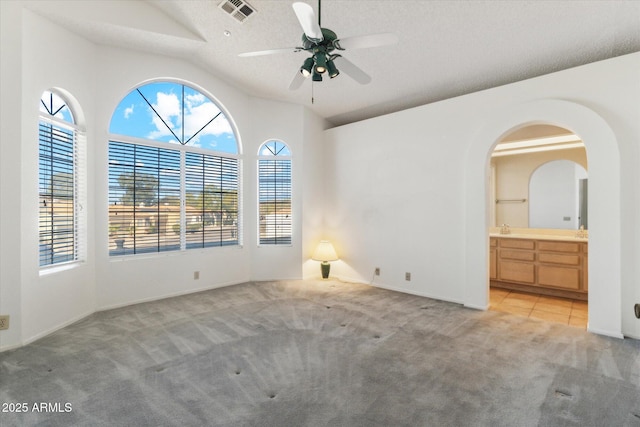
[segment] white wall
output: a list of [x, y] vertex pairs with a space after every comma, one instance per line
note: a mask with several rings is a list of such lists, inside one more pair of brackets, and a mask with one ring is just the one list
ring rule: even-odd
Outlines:
[[[595, 332], [616, 336], [626, 335], [640, 337], [640, 322], [632, 316], [633, 300], [638, 301], [640, 278], [637, 268], [640, 251], [640, 242], [637, 238], [639, 194], [630, 183], [638, 183], [640, 127], [640, 89], [639, 84], [640, 54], [633, 54], [353, 124], [326, 131], [327, 157], [327, 191], [326, 214], [327, 232], [340, 248], [344, 265], [338, 265], [333, 273], [346, 278], [367, 282], [371, 281], [374, 267], [381, 267], [382, 275], [373, 282], [377, 285], [464, 303], [470, 307], [486, 308], [488, 303], [488, 284], [487, 275], [489, 156], [496, 142], [511, 131], [524, 125], [549, 124], [567, 128], [581, 136], [587, 148], [590, 179], [590, 299], [589, 328]], [[412, 282], [404, 281], [404, 272], [412, 272]], [[570, 99], [572, 103], [552, 101], [556, 99]], [[584, 122], [583, 116], [597, 123]], [[539, 108], [550, 106], [547, 112]]]
[[[326, 130], [326, 235], [334, 243], [342, 261], [333, 267], [334, 274], [350, 280], [369, 282], [373, 279], [374, 267], [380, 267], [382, 274], [374, 279], [376, 285], [463, 303], [464, 259], [464, 165], [462, 161], [470, 136], [464, 132], [473, 128], [473, 119], [460, 121], [458, 106], [451, 102], [442, 102], [333, 129]], [[412, 282], [404, 281], [405, 271], [412, 274]]]
[[20, 252], [21, 218], [19, 206], [20, 201], [21, 147], [16, 141], [20, 141], [22, 136], [20, 123], [21, 117], [20, 105], [22, 76], [21, 72], [22, 48], [21, 25], [21, 12], [18, 4], [11, 2], [0, 2], [0, 51], [2, 55], [0, 62], [0, 107], [1, 114], [0, 127], [0, 314], [10, 315], [10, 329], [0, 332], [0, 350], [18, 345], [21, 341], [22, 333], [22, 301], [20, 281], [21, 277], [20, 270], [21, 256]]
[[[301, 278], [303, 274], [303, 236], [315, 233], [301, 218], [305, 197], [301, 184], [295, 187], [293, 212], [296, 216], [293, 245], [285, 248], [256, 248], [257, 204], [256, 155], [259, 145], [269, 138], [278, 138], [290, 145], [294, 154], [294, 182], [304, 183], [311, 192], [321, 189], [321, 182], [305, 182], [306, 173], [317, 176], [322, 170], [304, 156], [307, 150], [312, 156], [317, 153], [324, 122], [303, 107], [254, 98], [224, 83], [208, 72], [179, 59], [95, 45], [22, 8], [22, 2], [0, 2], [2, 6], [2, 200], [2, 248], [0, 294], [0, 314], [11, 314], [11, 329], [0, 332], [0, 350], [27, 343], [97, 310], [253, 280], [280, 278]], [[108, 258], [108, 127], [113, 110], [124, 96], [143, 82], [158, 79], [179, 79], [188, 82], [217, 101], [237, 126], [242, 155], [242, 192], [244, 243], [241, 247], [227, 247], [131, 257]], [[38, 151], [37, 136], [38, 104], [42, 91], [57, 86], [71, 93], [81, 106], [86, 121], [88, 153], [88, 259], [73, 268], [41, 275], [38, 264], [38, 172]], [[195, 281], [193, 271], [199, 271], [201, 277]], [[15, 122], [18, 126], [4, 126]]]

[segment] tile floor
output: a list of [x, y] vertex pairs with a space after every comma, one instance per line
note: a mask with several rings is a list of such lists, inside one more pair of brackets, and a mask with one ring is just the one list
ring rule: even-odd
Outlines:
[[569, 299], [532, 294], [516, 291], [511, 291], [503, 289], [490, 288], [490, 310], [497, 311], [564, 324], [585, 329], [587, 325], [587, 321], [588, 305], [586, 301], [578, 301]]

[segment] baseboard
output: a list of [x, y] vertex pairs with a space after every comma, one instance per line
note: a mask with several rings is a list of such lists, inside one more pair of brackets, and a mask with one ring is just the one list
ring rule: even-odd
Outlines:
[[125, 307], [133, 305], [156, 301], [164, 299], [196, 293], [240, 284], [250, 282], [252, 280], [244, 280], [242, 281], [225, 282], [214, 285], [172, 293], [140, 299], [124, 303], [119, 303], [111, 305], [100, 307], [96, 309], [96, 312], [107, 311], [113, 309]]
[[620, 339], [624, 339], [624, 335], [623, 334], [619, 332], [615, 332], [597, 329], [589, 327], [587, 327], [587, 331], [594, 334], [606, 336]]
[[489, 304], [482, 306], [470, 304], [464, 304], [465, 307], [468, 308], [483, 311], [488, 311], [490, 306]]
[[11, 350], [19, 348], [23, 346], [25, 344], [19, 343], [15, 344], [13, 344], [5, 346], [0, 346], [0, 353]]
[[442, 301], [449, 302], [457, 304], [464, 305], [462, 301], [427, 293], [408, 290], [404, 288], [400, 288], [379, 283], [375, 283], [374, 281], [366, 282], [360, 279], [356, 279], [341, 277], [339, 277], [339, 280], [347, 282], [363, 284], [379, 288], [393, 291], [408, 294], [432, 299]]
[[37, 334], [24, 340], [20, 346], [24, 346], [34, 342], [42, 338], [79, 321], [93, 314], [96, 311], [91, 311], [75, 317], [56, 326], [52, 328]]

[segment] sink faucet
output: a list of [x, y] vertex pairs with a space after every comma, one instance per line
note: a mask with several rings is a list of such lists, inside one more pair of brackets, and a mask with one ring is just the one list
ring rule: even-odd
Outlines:
[[502, 224], [500, 231], [500, 234], [510, 234], [510, 229], [508, 224]]

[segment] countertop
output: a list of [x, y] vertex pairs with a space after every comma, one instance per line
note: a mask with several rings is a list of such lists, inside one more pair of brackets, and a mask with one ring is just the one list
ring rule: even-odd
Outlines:
[[500, 238], [523, 239], [547, 240], [556, 241], [588, 242], [588, 238], [583, 238], [574, 236], [562, 235], [537, 234], [531, 233], [515, 233], [503, 234], [499, 233], [490, 233], [490, 237]]

